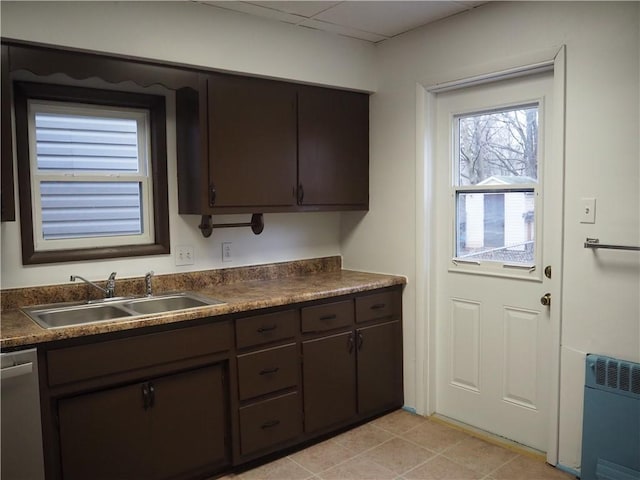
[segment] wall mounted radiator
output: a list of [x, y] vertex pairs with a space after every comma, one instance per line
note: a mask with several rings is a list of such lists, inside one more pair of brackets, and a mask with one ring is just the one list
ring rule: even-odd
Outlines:
[[584, 403], [581, 480], [640, 480], [640, 364], [598, 355], [588, 354], [586, 361], [586, 374]]

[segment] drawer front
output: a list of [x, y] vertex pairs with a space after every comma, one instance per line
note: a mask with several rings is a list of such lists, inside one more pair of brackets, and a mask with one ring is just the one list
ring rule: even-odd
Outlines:
[[239, 409], [241, 440], [241, 454], [246, 455], [275, 446], [283, 442], [294, 438], [302, 433], [302, 419], [299, 395], [296, 391], [292, 393], [244, 407]]
[[298, 314], [296, 310], [288, 310], [286, 311], [237, 319], [235, 324], [236, 332], [236, 342], [238, 348], [245, 348], [291, 338], [295, 336], [298, 330]]
[[315, 332], [326, 331], [351, 325], [354, 318], [354, 305], [352, 300], [337, 302], [310, 307], [301, 308], [301, 317], [302, 331], [306, 333], [309, 332]]
[[291, 344], [282, 347], [278, 347], [253, 353], [238, 356], [238, 384], [240, 400], [244, 400], [297, 385], [298, 381], [298, 361], [297, 348], [295, 344]]
[[47, 351], [47, 360], [49, 385], [53, 386], [149, 367], [156, 365], [230, 350], [232, 343], [232, 331], [231, 322], [223, 321], [210, 324], [109, 341]]
[[397, 297], [396, 292], [388, 291], [362, 296], [356, 298], [356, 322], [359, 323], [392, 317], [400, 314], [398, 307], [399, 303]]

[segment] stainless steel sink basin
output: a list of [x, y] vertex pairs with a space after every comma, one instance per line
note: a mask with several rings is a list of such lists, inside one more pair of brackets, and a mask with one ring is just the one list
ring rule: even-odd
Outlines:
[[151, 314], [193, 308], [222, 303], [218, 301], [198, 296], [194, 294], [178, 294], [174, 295], [168, 295], [156, 297], [148, 297], [129, 301], [124, 304], [125, 307], [139, 314]]
[[72, 308], [62, 308], [37, 312], [37, 316], [35, 319], [40, 325], [46, 328], [56, 328], [112, 320], [124, 317], [130, 317], [132, 314], [114, 305], [88, 305]]
[[43, 328], [50, 329], [104, 322], [122, 319], [129, 319], [140, 316], [194, 308], [224, 303], [217, 300], [188, 292], [137, 298], [120, 298], [88, 303], [57, 304], [30, 307], [21, 309], [25, 313]]

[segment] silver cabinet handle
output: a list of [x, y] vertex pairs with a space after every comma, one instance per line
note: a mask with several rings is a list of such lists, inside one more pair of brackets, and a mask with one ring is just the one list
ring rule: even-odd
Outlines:
[[9, 367], [3, 368], [0, 371], [0, 379], [3, 380], [29, 374], [33, 372], [33, 364], [34, 363], [30, 362], [25, 363]]

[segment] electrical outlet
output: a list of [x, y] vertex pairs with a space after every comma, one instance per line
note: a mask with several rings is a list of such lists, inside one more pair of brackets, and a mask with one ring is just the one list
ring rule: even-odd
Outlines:
[[190, 265], [194, 264], [194, 248], [191, 246], [177, 246], [175, 253], [175, 265], [177, 266]]
[[595, 224], [596, 202], [596, 198], [581, 198], [581, 202], [580, 206], [581, 210], [580, 223], [587, 224]]
[[232, 242], [223, 242], [222, 245], [222, 262], [231, 262], [233, 259]]

